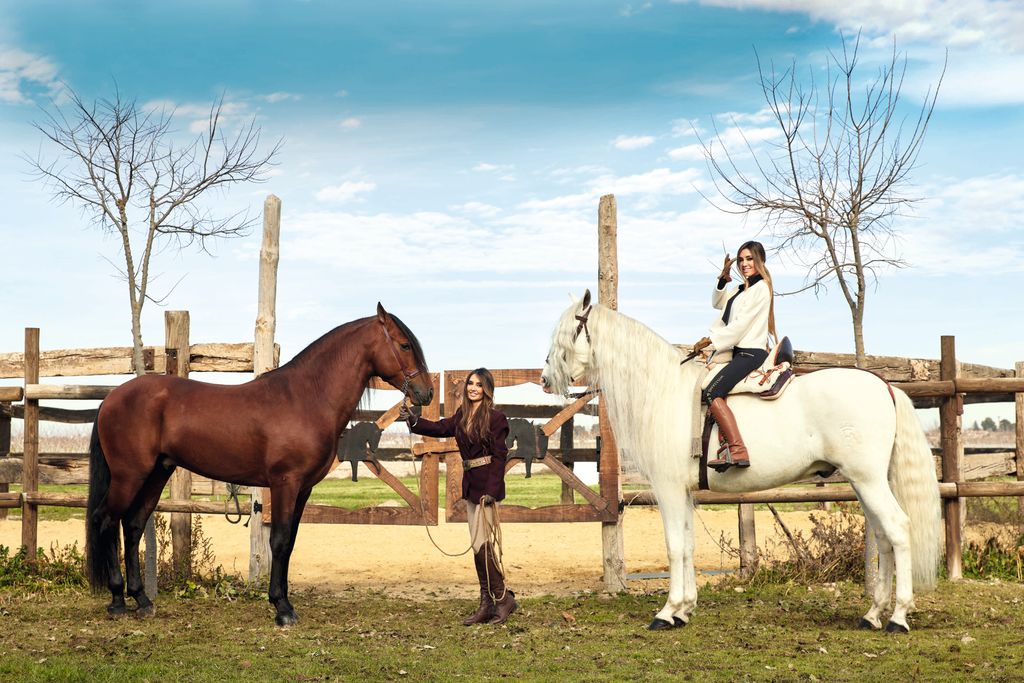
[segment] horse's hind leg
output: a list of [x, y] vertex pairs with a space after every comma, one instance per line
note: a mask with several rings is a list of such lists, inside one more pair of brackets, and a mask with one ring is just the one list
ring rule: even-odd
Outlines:
[[858, 483], [853, 486], [874, 529], [879, 548], [879, 577], [873, 592], [873, 605], [862, 620], [877, 628], [881, 627], [880, 615], [888, 606], [893, 577], [895, 575], [895, 605], [886, 630], [892, 632], [906, 632], [910, 630], [906, 618], [909, 610], [913, 608], [913, 587], [910, 540], [909, 519], [900, 507], [886, 481], [868, 483]]
[[149, 475], [122, 521], [125, 539], [124, 555], [127, 578], [127, 594], [137, 602], [137, 615], [141, 617], [151, 616], [156, 611], [150, 598], [145, 592], [141, 572], [141, 564], [139, 558], [139, 546], [147, 522], [154, 511], [164, 487], [176, 467], [163, 458], [159, 458], [154, 469]]
[[656, 490], [656, 495], [662, 516], [670, 567], [670, 583], [667, 601], [649, 626], [650, 630], [660, 630], [687, 625], [696, 605], [697, 595], [694, 561], [694, 547], [693, 506], [688, 492], [683, 484], [675, 487], [666, 486], [664, 490]]

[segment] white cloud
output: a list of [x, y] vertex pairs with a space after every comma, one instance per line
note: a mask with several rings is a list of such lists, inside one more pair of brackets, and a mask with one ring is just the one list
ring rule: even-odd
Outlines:
[[481, 162], [472, 168], [473, 171], [487, 173], [498, 173], [496, 172], [506, 173], [514, 169], [514, 165], [503, 165], [493, 164], [485, 162]]
[[647, 135], [643, 136], [630, 136], [620, 135], [612, 141], [613, 146], [618, 149], [628, 151], [644, 148], [652, 144], [656, 139], [652, 136]]
[[686, 169], [681, 171], [659, 168], [644, 173], [618, 177], [610, 175], [605, 175], [586, 181], [584, 190], [577, 193], [545, 199], [533, 199], [520, 204], [520, 208], [531, 210], [555, 210], [578, 209], [595, 206], [602, 195], [609, 194], [643, 197], [648, 207], [667, 197], [678, 196], [693, 193], [700, 184], [702, 173], [696, 169]]
[[51, 97], [60, 90], [57, 67], [50, 59], [15, 48], [7, 47], [0, 47], [0, 102], [17, 103], [26, 103], [31, 100], [27, 91], [42, 87]]
[[[698, 0], [701, 5], [729, 8], [807, 14], [812, 20], [828, 22], [847, 32], [854, 33], [862, 29], [867, 36], [880, 38], [883, 43], [895, 35], [901, 43], [936, 42], [952, 48], [995, 45], [1007, 51], [1024, 52], [1024, 3], [1008, 0], [921, 0], [898, 2], [890, 0]], [[672, 0], [677, 3], [690, 3], [694, 0]]]
[[501, 208], [490, 204], [478, 202], [468, 202], [464, 204], [453, 206], [452, 210], [474, 215], [488, 218], [496, 216], [502, 212]]
[[275, 92], [260, 97], [262, 100], [272, 104], [284, 101], [298, 101], [302, 99], [302, 96], [297, 94], [285, 92]]
[[362, 120], [357, 117], [349, 117], [344, 119], [340, 123], [341, 127], [347, 129], [354, 129], [359, 128], [362, 124]]
[[[730, 154], [744, 151], [749, 147], [755, 149], [762, 143], [776, 139], [781, 135], [780, 129], [776, 127], [751, 127], [731, 126], [721, 130], [716, 136], [709, 136], [705, 142], [712, 152], [717, 154], [724, 151]], [[705, 159], [705, 149], [699, 142], [669, 150], [669, 157], [674, 160], [685, 161], [699, 161]]]
[[631, 3], [626, 3], [620, 10], [619, 15], [625, 17], [632, 17], [647, 11], [653, 7], [653, 2], [645, 2], [636, 7]]
[[353, 200], [359, 195], [371, 192], [377, 188], [376, 183], [365, 181], [345, 181], [339, 185], [326, 187], [322, 188], [316, 192], [315, 196], [318, 201], [329, 202], [347, 202]]

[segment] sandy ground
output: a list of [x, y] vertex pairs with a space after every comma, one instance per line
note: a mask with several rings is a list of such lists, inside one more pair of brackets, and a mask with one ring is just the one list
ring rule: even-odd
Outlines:
[[[424, 527], [305, 524], [301, 525], [290, 569], [292, 586], [315, 586], [332, 591], [355, 587], [411, 596], [440, 596], [471, 597], [476, 590], [471, 556], [447, 557], [434, 546]], [[602, 561], [601, 533], [599, 524], [510, 524], [503, 524], [504, 558], [510, 584], [523, 595], [564, 594], [601, 589]], [[630, 574], [668, 571], [661, 517], [655, 509], [630, 508], [624, 515], [626, 569]], [[718, 511], [696, 510], [696, 560], [701, 583], [736, 568], [737, 563], [718, 546], [722, 534], [737, 546], [737, 515], [734, 510]], [[223, 516], [205, 515], [202, 520], [204, 534], [213, 540], [217, 564], [246, 576], [248, 570], [249, 530], [239, 525], [230, 525]], [[39, 546], [84, 544], [84, 521], [75, 520], [39, 523]], [[450, 554], [465, 551], [469, 536], [465, 523], [445, 525], [442, 509], [440, 526], [429, 529], [436, 544]], [[783, 536], [769, 512], [757, 513], [758, 543], [762, 546], [778, 542]], [[20, 546], [20, 520], [0, 521], [0, 545]], [[786, 524], [793, 530], [811, 528], [808, 512], [782, 513]], [[631, 588], [647, 591], [667, 588], [667, 579], [631, 580]]]

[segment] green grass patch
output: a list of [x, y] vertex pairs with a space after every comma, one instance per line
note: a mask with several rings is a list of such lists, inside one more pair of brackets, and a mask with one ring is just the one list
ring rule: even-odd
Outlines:
[[1019, 651], [1024, 642], [1024, 586], [992, 582], [942, 583], [938, 591], [918, 597], [910, 634], [899, 636], [857, 630], [856, 624], [868, 605], [859, 585], [847, 583], [809, 587], [793, 584], [756, 589], [702, 589], [695, 616], [688, 627], [664, 632], [647, 632], [646, 626], [665, 599], [661, 594], [538, 596], [522, 598], [521, 608], [505, 627], [462, 627], [459, 620], [475, 606], [468, 600], [411, 601], [353, 589], [336, 595], [304, 590], [292, 596], [302, 621], [286, 631], [273, 627], [271, 607], [261, 597], [159, 596], [155, 618], [109, 620], [104, 609], [108, 598], [77, 591], [45, 593], [0, 589], [0, 676], [5, 680], [32, 681], [237, 681], [268, 680], [311, 681], [356, 680], [364, 681], [549, 680], [624, 681], [665, 680], [720, 681], [1015, 680], [1020, 676]]

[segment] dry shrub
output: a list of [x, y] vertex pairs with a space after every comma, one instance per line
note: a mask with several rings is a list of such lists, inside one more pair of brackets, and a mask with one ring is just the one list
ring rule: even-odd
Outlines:
[[157, 545], [157, 574], [159, 591], [186, 588], [190, 582], [196, 586], [210, 581], [221, 575], [221, 568], [215, 565], [215, 555], [212, 545], [212, 539], [204, 535], [201, 515], [192, 515], [190, 552], [176, 564], [173, 558], [171, 530], [167, 515], [158, 513], [153, 516], [156, 533]]
[[[757, 568], [748, 580], [751, 585], [766, 585], [793, 582], [809, 584], [842, 581], [864, 582], [864, 521], [861, 515], [852, 511], [852, 506], [838, 505], [834, 512], [821, 511], [811, 515], [812, 528], [808, 535], [799, 530], [792, 532], [776, 513], [775, 518], [785, 535], [787, 540], [770, 542], [767, 548], [758, 552]], [[739, 549], [732, 549], [737, 557]]]
[[1019, 582], [1024, 581], [1024, 531], [1006, 528], [992, 535], [980, 543], [970, 541], [963, 550], [963, 573], [965, 577], [982, 579], [997, 578], [1003, 580]]

